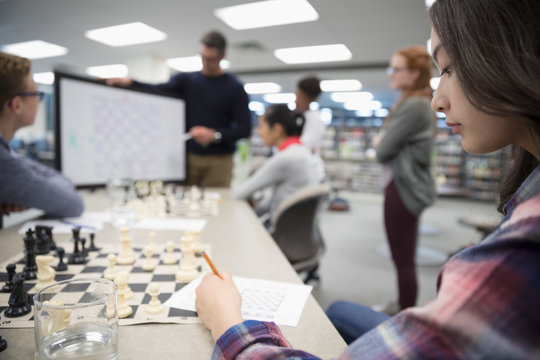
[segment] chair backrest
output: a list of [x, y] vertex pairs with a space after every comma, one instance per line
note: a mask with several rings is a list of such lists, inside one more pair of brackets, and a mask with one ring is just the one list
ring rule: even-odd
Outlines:
[[324, 251], [324, 242], [320, 234], [318, 224], [318, 216], [320, 205], [330, 194], [330, 189], [328, 185], [324, 184], [316, 184], [318, 185], [307, 186], [299, 190], [291, 195], [282, 202], [276, 210], [271, 220], [272, 230], [272, 236], [291, 264], [293, 264], [316, 258]]

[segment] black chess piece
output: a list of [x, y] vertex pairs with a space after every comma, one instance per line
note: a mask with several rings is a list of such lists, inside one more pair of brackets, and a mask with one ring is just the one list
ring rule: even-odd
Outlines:
[[81, 250], [80, 252], [83, 257], [86, 257], [88, 255], [88, 251], [85, 246], [86, 244], [86, 238], [81, 238], [79, 239], [81, 246]]
[[15, 287], [10, 296], [8, 302], [9, 307], [4, 311], [5, 317], [19, 317], [28, 314], [32, 309], [31, 300], [28, 295], [24, 289], [24, 283], [25, 277], [23, 273], [17, 273], [14, 277], [14, 281]]
[[[7, 347], [7, 341], [2, 338], [2, 336], [0, 336], [0, 352], [4, 351]], [[0, 319], [1, 321], [1, 317]]]
[[35, 260], [35, 247], [36, 239], [34, 238], [32, 229], [28, 229], [26, 232], [26, 235], [23, 240], [25, 245], [26, 262], [25, 266], [23, 270], [24, 276], [26, 280], [32, 280], [37, 278], [37, 266]]
[[16, 265], [14, 264], [7, 264], [6, 268], [8, 275], [8, 279], [5, 285], [4, 285], [0, 291], [6, 293], [10, 293], [13, 291], [14, 287], [13, 277], [14, 277], [16, 269]]
[[59, 259], [59, 261], [57, 265], [53, 268], [57, 271], [65, 271], [68, 269], [68, 265], [65, 263], [63, 259], [65, 254], [65, 251], [63, 247], [57, 247], [56, 250], [57, 255]]
[[72, 241], [74, 242], [74, 248], [73, 253], [68, 256], [68, 263], [71, 264], [84, 264], [85, 262], [85, 258], [83, 254], [80, 250], [79, 247], [80, 237], [79, 235], [80, 231], [80, 227], [77, 227], [72, 229], [73, 237]]
[[89, 236], [90, 240], [90, 244], [88, 248], [88, 251], [93, 252], [99, 251], [101, 249], [97, 247], [96, 247], [94, 239], [95, 239], [95, 233], [90, 233]]
[[38, 255], [45, 255], [49, 253], [50, 251], [50, 242], [47, 234], [45, 231], [40, 225], [36, 225], [35, 228], [36, 243], [35, 248], [35, 253]]
[[46, 233], [49, 239], [49, 246], [50, 250], [56, 250], [57, 246], [54, 240], [53, 235], [53, 231], [52, 233], [53, 228], [52, 226], [48, 226], [42, 225], [42, 226]]

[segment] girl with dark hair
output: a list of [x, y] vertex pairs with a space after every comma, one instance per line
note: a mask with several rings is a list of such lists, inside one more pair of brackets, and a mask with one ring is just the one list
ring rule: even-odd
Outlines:
[[[349, 323], [340, 324], [341, 330], [355, 340], [339, 358], [348, 359], [538, 359], [540, 352], [540, 312], [536, 310], [540, 301], [540, 131], [540, 53], [540, 2], [532, 0], [437, 0], [431, 8], [433, 58], [442, 75], [431, 108], [445, 113], [454, 133], [461, 135], [461, 142], [466, 151], [473, 153], [487, 153], [511, 145], [515, 149], [507, 179], [501, 193], [501, 210], [505, 217], [497, 228], [479, 244], [463, 250], [452, 257], [441, 269], [436, 299], [422, 308], [409, 308], [390, 318], [359, 305], [349, 308]], [[205, 277], [197, 291], [197, 311], [217, 342], [214, 352], [214, 359], [250, 358], [255, 359], [315, 359], [313, 355], [291, 348], [275, 324], [256, 321], [242, 321], [240, 310], [241, 300], [229, 273], [224, 273], [224, 281], [211, 273]]]
[[314, 160], [310, 151], [301, 143], [300, 138], [305, 121], [303, 115], [291, 111], [286, 105], [279, 104], [270, 106], [259, 120], [258, 133], [266, 146], [276, 147], [280, 150], [269, 159], [250, 177], [232, 191], [237, 199], [249, 199], [258, 191], [270, 188], [270, 195], [257, 202], [255, 206], [255, 212], [260, 216], [267, 214], [270, 218], [284, 198], [301, 188], [318, 182], [317, 176], [312, 165]]

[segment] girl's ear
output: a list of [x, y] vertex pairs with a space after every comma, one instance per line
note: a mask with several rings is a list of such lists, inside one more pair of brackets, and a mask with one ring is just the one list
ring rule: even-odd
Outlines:
[[274, 123], [272, 127], [272, 130], [276, 132], [280, 136], [286, 136], [286, 134], [283, 125], [279, 123]]

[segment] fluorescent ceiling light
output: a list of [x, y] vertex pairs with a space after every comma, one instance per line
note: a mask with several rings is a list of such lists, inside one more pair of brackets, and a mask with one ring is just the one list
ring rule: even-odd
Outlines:
[[265, 94], [264, 96], [264, 100], [269, 103], [291, 103], [295, 101], [296, 97], [294, 93], [276, 93], [274, 94]]
[[385, 108], [379, 108], [381, 109], [376, 109], [374, 112], [374, 116], [383, 118], [389, 115], [389, 110]]
[[[191, 72], [198, 71], [202, 70], [202, 61], [200, 55], [195, 55], [195, 56], [172, 58], [167, 60], [167, 65], [172, 68], [178, 71], [183, 72]], [[223, 69], [230, 69], [230, 63], [228, 60], [224, 59], [220, 61], [220, 67]]]
[[339, 92], [335, 93], [332, 93], [330, 97], [333, 101], [338, 102], [351, 102], [349, 103], [355, 102], [364, 103], [373, 100], [373, 94], [369, 92]]
[[260, 116], [264, 114], [265, 110], [265, 107], [263, 103], [258, 101], [250, 101], [248, 107], [249, 105], [249, 109], [254, 112], [258, 115]]
[[202, 61], [200, 56], [191, 56], [189, 57], [172, 58], [167, 60], [167, 65], [172, 68], [182, 72], [186, 72], [199, 71], [202, 69]]
[[33, 74], [33, 78], [36, 83], [51, 85], [54, 83], [54, 73], [52, 72], [43, 72], [41, 73], [35, 73]]
[[333, 113], [333, 111], [329, 108], [323, 108], [320, 110], [320, 114], [321, 118], [325, 125], [330, 125], [332, 121]]
[[324, 45], [288, 48], [278, 49], [274, 51], [274, 55], [280, 60], [287, 64], [316, 63], [321, 62], [344, 61], [352, 59], [352, 54], [344, 44], [331, 44], [329, 45]]
[[277, 93], [281, 91], [281, 86], [278, 84], [274, 82], [263, 82], [259, 83], [248, 83], [244, 85], [244, 87], [245, 91], [249, 94], [258, 94]]
[[373, 115], [373, 111], [369, 109], [360, 109], [362, 110], [357, 110], [355, 111], [355, 115], [359, 117], [369, 117]]
[[67, 54], [68, 50], [67, 48], [40, 40], [34, 40], [30, 41], [5, 45], [1, 47], [2, 51], [15, 55], [32, 59], [37, 59], [50, 57], [61, 56]]
[[167, 38], [166, 34], [141, 22], [136, 22], [91, 30], [85, 32], [85, 36], [90, 39], [113, 47], [125, 46], [153, 42], [161, 41]]
[[323, 92], [346, 91], [357, 91], [361, 90], [362, 86], [361, 81], [354, 79], [344, 79], [342, 80], [325, 80], [321, 81], [320, 86]]
[[319, 16], [315, 9], [305, 0], [268, 0], [221, 8], [214, 10], [214, 15], [231, 27], [236, 30], [240, 30], [267, 27], [295, 23], [307, 22], [318, 20]]
[[90, 75], [101, 78], [120, 77], [126, 77], [128, 74], [128, 67], [123, 64], [112, 64], [114, 65], [95, 66], [86, 68], [86, 72]]

